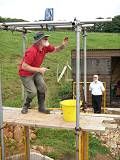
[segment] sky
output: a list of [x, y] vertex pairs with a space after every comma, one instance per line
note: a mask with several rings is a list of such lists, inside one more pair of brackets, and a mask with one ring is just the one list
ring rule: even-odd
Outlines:
[[80, 20], [87, 20], [94, 19], [100, 17], [106, 18], [109, 17], [113, 17], [117, 15], [120, 15], [120, 0], [0, 0], [0, 16], [3, 17], [17, 18], [27, 20], [29, 21], [42, 20], [44, 19], [45, 9], [48, 8], [54, 8], [54, 20], [74, 20], [75, 17]]

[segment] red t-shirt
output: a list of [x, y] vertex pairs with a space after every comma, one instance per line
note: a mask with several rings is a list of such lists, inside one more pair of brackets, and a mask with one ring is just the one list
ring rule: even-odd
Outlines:
[[46, 53], [51, 52], [53, 52], [55, 49], [55, 47], [51, 45], [48, 46], [43, 48], [41, 52], [38, 47], [39, 46], [33, 45], [31, 47], [27, 49], [21, 62], [19, 66], [19, 69], [18, 74], [21, 76], [30, 76], [34, 74], [33, 72], [25, 71], [26, 70], [22, 69], [22, 66], [23, 62], [24, 62], [33, 67], [40, 67], [40, 65], [41, 65], [46, 54]]

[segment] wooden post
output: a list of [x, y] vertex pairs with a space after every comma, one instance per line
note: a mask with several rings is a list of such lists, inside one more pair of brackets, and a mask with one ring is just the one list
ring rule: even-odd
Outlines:
[[81, 155], [82, 151], [82, 146], [81, 141], [82, 131], [80, 131], [79, 134], [79, 160], [81, 160], [81, 159], [82, 153]]
[[24, 126], [24, 130], [25, 144], [25, 155], [24, 160], [30, 160], [30, 147], [29, 134], [29, 127], [28, 126]]
[[88, 137], [88, 132], [84, 131], [81, 130], [79, 134], [79, 160], [88, 160], [89, 156], [88, 158], [88, 140], [89, 142]]
[[83, 158], [84, 156], [83, 160], [88, 160], [88, 132], [84, 131], [83, 132], [83, 147], [84, 145], [83, 150]]

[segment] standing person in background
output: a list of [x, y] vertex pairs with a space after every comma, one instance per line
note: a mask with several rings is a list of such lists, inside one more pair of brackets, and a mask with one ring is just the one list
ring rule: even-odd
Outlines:
[[33, 98], [37, 95], [38, 103], [38, 111], [44, 113], [48, 114], [51, 112], [45, 108], [45, 101], [46, 85], [44, 80], [43, 77], [45, 73], [48, 69], [47, 67], [42, 67], [41, 65], [44, 59], [46, 54], [50, 52], [54, 52], [52, 53], [58, 52], [65, 48], [68, 44], [68, 37], [65, 37], [61, 44], [62, 45], [56, 46], [56, 47], [50, 44], [49, 43], [48, 39], [49, 35], [47, 35], [43, 32], [37, 32], [34, 37], [34, 43], [31, 47], [27, 49], [21, 62], [19, 66], [19, 75], [25, 90], [26, 94], [26, 98], [21, 111], [22, 114], [26, 114], [28, 111], [28, 109]]
[[94, 111], [94, 113], [101, 113], [101, 109], [102, 95], [105, 90], [105, 89], [102, 82], [98, 80], [98, 75], [94, 75], [93, 78], [93, 82], [91, 82], [89, 87], [89, 91], [91, 91], [92, 97], [92, 104]]

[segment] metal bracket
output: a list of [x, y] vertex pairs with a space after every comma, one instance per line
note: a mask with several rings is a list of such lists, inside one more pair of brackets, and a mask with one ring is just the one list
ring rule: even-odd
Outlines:
[[79, 133], [82, 129], [80, 127], [78, 128], [75, 127], [75, 135], [79, 135]]

